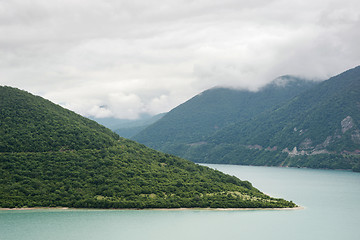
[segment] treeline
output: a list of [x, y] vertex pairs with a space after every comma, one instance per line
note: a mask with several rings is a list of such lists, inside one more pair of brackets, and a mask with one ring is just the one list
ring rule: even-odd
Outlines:
[[50, 102], [40, 97], [34, 96], [26, 92], [10, 87], [0, 87], [0, 152], [40, 152], [66, 150], [97, 149], [115, 145], [120, 136], [93, 121], [85, 118]]
[[57, 206], [85, 208], [150, 208], [199, 207], [292, 207], [296, 204], [280, 199], [273, 199], [256, 189], [248, 182], [167, 154], [161, 153], [129, 140], [120, 137], [105, 127], [41, 98], [17, 89], [6, 87], [0, 87], [0, 207], [53, 207]]
[[190, 159], [195, 162], [201, 163], [232, 164], [246, 165], [265, 166], [279, 166], [315, 168], [332, 169], [344, 169], [348, 170], [359, 171], [360, 155], [353, 155], [344, 153], [336, 154], [327, 154], [327, 153], [311, 155], [300, 155], [292, 156], [280, 149], [272, 150], [251, 148], [251, 147], [238, 144], [217, 144], [206, 143], [193, 146], [185, 144], [167, 145], [167, 149], [174, 154], [186, 159]]
[[[185, 134], [186, 126], [181, 129], [173, 122], [168, 121], [167, 125], [160, 121], [156, 122], [157, 131], [153, 129], [155, 125], [146, 129], [138, 135], [140, 141], [159, 150], [179, 156], [196, 162], [275, 166], [285, 166], [340, 169], [358, 169], [360, 154], [360, 112], [358, 106], [360, 95], [360, 66], [338, 75], [303, 91], [299, 91], [286, 101], [275, 104], [250, 115], [246, 118], [239, 117], [229, 124], [193, 142], [176, 141], [176, 136]], [[203, 113], [204, 118], [193, 118], [196, 123], [186, 123], [192, 126], [208, 122], [211, 117], [207, 118], [203, 111], [207, 109], [206, 103], [211, 104], [210, 99], [195, 106], [192, 99], [183, 105], [194, 106], [191, 110], [181, 112], [185, 116], [197, 116], [196, 111]], [[249, 94], [242, 100], [259, 109], [262, 102], [277, 96], [259, 91], [257, 100], [263, 100], [258, 102]], [[307, 151], [307, 155], [298, 155], [294, 157], [281, 151], [287, 149], [291, 151], [296, 147], [299, 151]], [[240, 108], [245, 117], [252, 108]], [[167, 134], [167, 129], [171, 130], [168, 139], [160, 137]], [[213, 111], [211, 115], [227, 118], [218, 111], [218, 116]], [[327, 154], [308, 155], [315, 152], [327, 152]], [[181, 106], [172, 110], [175, 112], [181, 110]], [[195, 133], [189, 134], [194, 136], [198, 130], [192, 129]], [[150, 132], [158, 137], [151, 138]], [[254, 148], [250, 146], [261, 146], [261, 149]], [[198, 98], [204, 98], [201, 94]], [[153, 132], [159, 132], [158, 136]], [[161, 120], [165, 120], [166, 116]]]
[[161, 119], [134, 136], [133, 139], [156, 149], [168, 152], [167, 144], [190, 144], [196, 142], [206, 141], [210, 137], [219, 130], [236, 122], [250, 119], [263, 112], [274, 108], [278, 105], [287, 101], [298, 94], [316, 85], [317, 83], [290, 76], [284, 76], [280, 78], [287, 83], [281, 86], [273, 82], [256, 92], [251, 91], [226, 88], [213, 88], [205, 91], [175, 108], [168, 113]]
[[26, 207], [45, 206], [52, 207], [57, 206], [87, 208], [165, 208], [188, 207], [219, 207], [223, 208], [254, 207], [295, 207], [294, 203], [279, 199], [275, 199], [263, 194], [256, 189], [247, 181], [241, 181], [237, 178], [206, 167], [200, 166], [184, 160], [136, 145], [130, 141], [126, 141], [123, 145], [100, 150], [88, 150], [57, 152], [29, 153], [0, 153], [0, 207]]

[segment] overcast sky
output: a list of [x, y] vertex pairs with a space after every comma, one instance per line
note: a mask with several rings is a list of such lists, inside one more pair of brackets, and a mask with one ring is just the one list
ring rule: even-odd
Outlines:
[[203, 90], [216, 86], [230, 86], [254, 90], [281, 75], [290, 74], [322, 79], [335, 75], [360, 64], [360, 0], [168, 0], [0, 0], [0, 84], [17, 87], [48, 99], [85, 116], [128, 118], [135, 118], [142, 113], [154, 114], [170, 110]]

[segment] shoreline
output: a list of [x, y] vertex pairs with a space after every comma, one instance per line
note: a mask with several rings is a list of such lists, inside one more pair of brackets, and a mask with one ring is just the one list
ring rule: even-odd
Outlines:
[[[271, 165], [252, 165], [236, 164], [218, 163], [206, 163], [194, 162], [197, 164], [202, 165], [200, 166], [214, 165], [225, 165], [240, 166], [259, 167], [277, 168], [281, 168], [298, 169], [317, 170], [336, 171], [355, 172], [355, 173], [357, 172], [360, 173], [357, 171], [353, 171], [353, 169], [352, 168], [348, 169], [334, 168], [315, 168], [300, 166], [299, 167], [293, 166], [289, 166]], [[207, 166], [209, 167], [211, 166]]]
[[301, 210], [305, 209], [304, 207], [300, 206], [292, 208], [146, 208], [142, 209], [138, 208], [127, 208], [119, 209], [111, 208], [107, 209], [101, 208], [79, 208], [57, 207], [43, 207], [21, 208], [0, 208], [0, 211], [13, 211], [34, 210], [80, 210], [97, 211], [102, 210], [100, 211], [107, 210], [119, 210], [126, 211], [131, 210], [142, 211], [146, 210], [151, 211], [155, 210], [156, 211], [185, 211], [194, 210], [215, 211], [248, 211], [267, 210], [271, 211], [272, 210]]

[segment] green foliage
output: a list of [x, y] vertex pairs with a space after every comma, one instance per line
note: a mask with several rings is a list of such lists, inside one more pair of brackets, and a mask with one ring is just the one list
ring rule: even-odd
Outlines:
[[254, 207], [294, 207], [295, 203], [269, 197], [253, 187], [250, 183], [180, 158], [153, 150], [135, 142], [121, 138], [105, 128], [91, 121], [41, 98], [19, 90], [7, 87], [0, 87], [1, 120], [0, 125], [0, 207], [53, 207], [57, 206], [87, 208], [167, 208], [190, 207]]
[[[231, 101], [221, 102], [221, 96], [227, 94], [225, 90], [213, 99], [202, 96], [211, 95], [211, 91], [205, 92], [172, 111], [156, 124], [142, 132], [136, 139], [143, 143], [156, 149], [189, 159], [196, 162], [245, 164], [254, 165], [289, 166], [324, 168], [357, 169], [360, 149], [360, 66], [311, 87], [305, 87], [303, 91], [293, 92], [286, 99], [281, 91], [269, 90], [267, 95], [263, 90], [257, 93], [242, 93], [242, 102], [248, 106], [239, 106], [234, 97]], [[206, 109], [213, 109], [212, 115], [226, 119], [231, 119], [231, 123], [225, 124], [216, 131], [204, 133], [193, 126], [201, 125], [208, 126], [207, 121], [211, 121], [212, 117], [203, 113]], [[235, 106], [227, 114], [212, 105], [219, 98], [219, 105], [228, 106], [223, 108], [226, 113], [230, 106]], [[184, 121], [184, 129], [189, 126], [189, 131], [179, 130], [178, 123], [187, 117], [195, 122]], [[304, 155], [298, 154], [293, 158], [282, 151], [293, 151], [295, 147], [299, 152], [304, 151]], [[180, 140], [177, 136], [186, 135], [193, 136], [200, 134], [202, 138]], [[345, 130], [342, 124], [347, 118], [351, 119], [351, 127]], [[171, 116], [179, 119], [165, 122]], [[153, 138], [144, 136], [149, 133], [154, 134]], [[236, 119], [226, 116], [238, 114]], [[198, 111], [201, 117], [193, 117]], [[275, 101], [277, 93], [280, 99]], [[196, 102], [196, 98], [204, 100]], [[162, 137], [168, 133], [168, 138]], [[290, 88], [283, 88], [284, 92]]]
[[[210, 144], [218, 146], [229, 145], [226, 153], [222, 151], [216, 154], [227, 154], [237, 152], [238, 158], [248, 158], [247, 153], [257, 165], [284, 165], [283, 161], [277, 164], [278, 156], [283, 155], [281, 150], [286, 149], [292, 150], [295, 146], [299, 151], [303, 150], [309, 153], [304, 155], [298, 155], [294, 158], [288, 157], [285, 165], [291, 166], [340, 169], [352, 169], [359, 161], [359, 154], [348, 155], [360, 150], [360, 141], [355, 138], [359, 135], [360, 117], [359, 105], [360, 93], [360, 66], [342, 74], [323, 82], [314, 88], [307, 91], [293, 99], [286, 104], [272, 111], [263, 113], [248, 121], [238, 122], [218, 132], [207, 140]], [[352, 121], [352, 127], [344, 132], [340, 123], [350, 115]], [[256, 151], [244, 148], [255, 144], [263, 147], [262, 151]], [[319, 149], [326, 150], [328, 154], [307, 155]], [[275, 152], [265, 150], [266, 147], [277, 147]], [[211, 157], [211, 162], [217, 163], [217, 157]], [[302, 144], [310, 139], [309, 146]], [[237, 162], [248, 162], [242, 159]], [[239, 152], [239, 146], [244, 147]], [[273, 159], [275, 153], [277, 158]]]
[[261, 149], [250, 149], [247, 147], [235, 144], [207, 144], [201, 146], [188, 148], [183, 157], [190, 158], [197, 162], [209, 163], [232, 164], [246, 165], [265, 166], [301, 167], [314, 168], [337, 169], [351, 169], [356, 170], [360, 163], [360, 155], [338, 154], [328, 154], [304, 155], [290, 156], [286, 153], [279, 151], [272, 151]]
[[360, 172], [360, 161], [358, 161], [358, 163], [354, 165], [355, 166], [351, 169], [355, 172]]
[[[120, 145], [100, 150], [86, 150], [59, 152], [20, 153], [0, 153], [0, 207], [64, 206], [68, 207], [103, 208], [162, 208], [185, 207], [292, 207], [296, 205], [284, 200], [271, 198], [263, 194], [253, 187], [250, 183], [209, 168], [197, 165], [191, 162], [147, 148], [134, 142], [123, 140]], [[228, 199], [227, 195], [233, 193], [239, 193]]]
[[[323, 82], [317, 86], [299, 95], [290, 101], [272, 111], [262, 113], [250, 120], [246, 120], [238, 122], [220, 131], [211, 137], [211, 142], [218, 143], [237, 143], [249, 145], [256, 144], [263, 146], [277, 146], [283, 149], [298, 146], [306, 139], [312, 139], [312, 145], [318, 145], [323, 143], [329, 136], [335, 139], [329, 149], [339, 151], [346, 150], [351, 151], [360, 146], [352, 144], [350, 132], [359, 129], [360, 123], [359, 98], [360, 100], [360, 67], [359, 67]], [[348, 116], [350, 116], [354, 121], [355, 126], [345, 135], [342, 134], [341, 127], [341, 121]]]
[[23, 91], [9, 87], [0, 87], [0, 152], [37, 152], [67, 150], [92, 149], [96, 149], [115, 145], [119, 136], [95, 122], [74, 113], [50, 102], [40, 97], [37, 97]]
[[316, 83], [289, 76], [285, 76], [281, 78], [288, 83], [284, 86], [280, 86], [274, 82], [257, 92], [252, 92], [244, 90], [240, 90], [223, 88], [214, 88], [206, 91], [196, 96], [172, 110], [161, 119], [136, 135], [133, 139], [150, 147], [167, 152], [170, 152], [166, 145], [183, 144], [189, 144], [204, 141], [210, 136], [221, 129], [235, 122], [243, 120], [247, 120], [266, 110], [271, 109], [280, 104], [285, 102], [301, 92], [314, 86]]

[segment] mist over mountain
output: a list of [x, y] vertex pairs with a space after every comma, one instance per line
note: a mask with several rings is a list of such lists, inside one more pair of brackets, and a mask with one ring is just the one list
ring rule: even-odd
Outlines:
[[[216, 154], [210, 153], [202, 160], [212, 162], [235, 162], [243, 164], [260, 165], [274, 165], [325, 168], [358, 169], [360, 157], [360, 66], [331, 78], [297, 96], [285, 104], [271, 111], [262, 113], [248, 121], [241, 121], [223, 129], [207, 139], [209, 144], [217, 147]], [[230, 160], [231, 156], [236, 156], [236, 160]]]
[[116, 133], [122, 137], [127, 138], [131, 138], [143, 130], [163, 117], [166, 113], [162, 113], [152, 116], [154, 115], [145, 114], [141, 115], [139, 119], [132, 120], [128, 119], [106, 118], [99, 118], [91, 117], [89, 118], [97, 122], [102, 125], [103, 125], [112, 130]]
[[161, 119], [133, 137], [133, 139], [146, 145], [162, 151], [181, 155], [182, 144], [190, 144], [197, 145], [208, 139], [211, 135], [229, 125], [239, 121], [250, 119], [258, 114], [271, 109], [284, 103], [298, 94], [318, 84], [318, 82], [311, 81], [292, 76], [283, 76], [276, 79], [255, 93], [250, 91], [226, 88], [216, 88], [210, 89], [201, 93], [170, 111]]
[[[242, 115], [225, 126], [216, 130], [202, 138], [189, 139], [177, 141], [178, 132], [172, 132], [175, 140], [169, 141], [163, 138], [154, 139], [144, 138], [146, 131], [151, 131], [150, 127], [138, 135], [135, 139], [157, 149], [178, 155], [196, 162], [240, 164], [324, 168], [349, 169], [359, 170], [360, 150], [360, 67], [356, 67], [320, 83], [314, 83], [305, 87], [292, 85], [297, 82], [290, 81], [290, 84], [280, 88], [286, 81], [275, 81], [264, 89], [269, 89], [268, 94], [263, 90], [256, 93], [248, 93], [238, 92], [244, 95], [243, 101], [248, 103], [249, 108], [232, 108]], [[209, 101], [202, 101], [203, 105], [199, 104], [192, 111], [182, 112], [182, 115], [189, 117], [195, 112], [209, 108], [208, 105], [214, 105]], [[159, 121], [151, 127], [157, 127], [157, 131], [164, 135], [170, 125], [161, 126]], [[286, 95], [283, 99], [282, 90], [286, 91], [290, 88], [293, 92]], [[202, 119], [198, 117], [193, 125], [201, 125]], [[193, 106], [192, 99], [182, 105]], [[217, 113], [220, 119], [224, 114], [220, 109]], [[180, 111], [178, 107], [169, 113]], [[261, 101], [254, 100], [254, 96], [258, 97]], [[190, 135], [195, 135], [199, 133], [193, 128], [196, 133]], [[275, 104], [274, 98], [278, 100]], [[229, 103], [228, 108], [233, 105]], [[166, 115], [163, 120], [167, 119]], [[179, 136], [183, 135], [182, 131]]]

